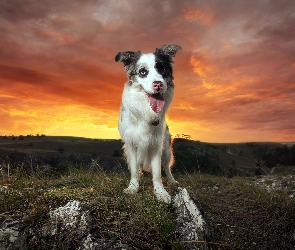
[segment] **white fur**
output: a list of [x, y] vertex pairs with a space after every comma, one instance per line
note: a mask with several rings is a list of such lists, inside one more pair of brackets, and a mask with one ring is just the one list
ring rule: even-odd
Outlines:
[[[172, 198], [164, 188], [161, 176], [161, 165], [163, 165], [169, 182], [173, 183], [177, 183], [173, 177], [170, 168], [173, 163], [173, 157], [170, 140], [170, 136], [165, 119], [165, 114], [172, 100], [174, 92], [174, 85], [168, 88], [168, 84], [161, 74], [159, 74], [155, 68], [155, 54], [142, 54], [136, 64], [137, 71], [144, 67], [149, 71], [147, 77], [143, 78], [138, 75], [134, 76], [133, 80], [126, 83], [123, 92], [119, 120], [119, 131], [124, 143], [124, 149], [131, 174], [131, 178], [129, 186], [123, 192], [130, 194], [136, 194], [139, 188], [139, 181], [142, 170], [152, 172], [154, 191], [157, 199], [170, 204]], [[146, 93], [152, 94], [156, 93], [151, 84], [155, 81], [160, 81], [164, 84], [162, 91], [164, 95], [165, 104], [163, 110], [156, 114], [150, 107], [148, 97]], [[152, 121], [158, 121], [158, 125], [152, 125]]]

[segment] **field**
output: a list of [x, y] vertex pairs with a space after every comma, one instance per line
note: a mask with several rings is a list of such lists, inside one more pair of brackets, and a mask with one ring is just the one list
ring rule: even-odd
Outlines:
[[[60, 171], [45, 171], [40, 167], [43, 163], [39, 160], [35, 160], [35, 165], [28, 161], [29, 170], [21, 161], [27, 161], [29, 154], [32, 160], [39, 157], [44, 160], [61, 155], [74, 155], [78, 157], [90, 155], [90, 159], [105, 157], [115, 161], [121, 160], [121, 141], [100, 141], [82, 138], [52, 137], [40, 137], [0, 139], [3, 163], [0, 182], [0, 217], [1, 223], [8, 217], [18, 220], [22, 219], [23, 237], [26, 237], [27, 249], [75, 249], [81, 239], [69, 232], [53, 236], [45, 235], [43, 226], [48, 221], [48, 214], [51, 210], [74, 200], [82, 202], [91, 215], [90, 224], [92, 235], [96, 242], [104, 246], [98, 249], [109, 249], [119, 243], [126, 249], [184, 249], [177, 236], [173, 208], [154, 199], [150, 174], [143, 174], [139, 193], [134, 196], [125, 195], [122, 191], [128, 185], [129, 173], [123, 169], [116, 172], [101, 168], [98, 163], [94, 166], [72, 164]], [[186, 188], [202, 212], [210, 228], [206, 242], [190, 242], [201, 249], [282, 249], [295, 249], [295, 205], [294, 192], [295, 188], [294, 167], [277, 166], [274, 174], [265, 176], [245, 174], [228, 176], [226, 166], [256, 170], [253, 148], [265, 148], [265, 146], [244, 144], [240, 145], [228, 144], [218, 145], [182, 140], [175, 140], [175, 151], [177, 168], [186, 167], [188, 171], [173, 171], [180, 186]], [[219, 159], [223, 167], [215, 174], [202, 173], [203, 167], [199, 165], [202, 158], [198, 156], [195, 164], [191, 155], [206, 156], [212, 162]], [[7, 174], [7, 159], [4, 154], [10, 155], [16, 152], [20, 155], [14, 159], [17, 166], [11, 166], [10, 175]], [[164, 184], [172, 195], [175, 188], [167, 183], [164, 175]], [[269, 150], [277, 148], [278, 144], [267, 144]], [[248, 159], [247, 165], [242, 159]], [[185, 158], [185, 150], [189, 157]], [[192, 164], [189, 169], [186, 164]], [[231, 163], [235, 160], [235, 166]]]

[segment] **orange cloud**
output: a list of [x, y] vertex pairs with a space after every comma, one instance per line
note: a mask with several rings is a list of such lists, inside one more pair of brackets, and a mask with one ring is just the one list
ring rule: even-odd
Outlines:
[[195, 74], [196, 72], [199, 76], [204, 77], [206, 76], [206, 74], [213, 70], [213, 66], [206, 62], [206, 58], [207, 58], [209, 53], [206, 54], [208, 55], [195, 54], [191, 56], [190, 61], [191, 65], [192, 64]]

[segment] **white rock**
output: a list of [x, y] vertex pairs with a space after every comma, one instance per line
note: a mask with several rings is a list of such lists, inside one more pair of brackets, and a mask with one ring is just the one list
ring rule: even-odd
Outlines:
[[187, 241], [203, 241], [207, 233], [207, 224], [203, 218], [200, 211], [194, 202], [190, 197], [186, 189], [178, 187], [177, 192], [173, 200], [173, 204], [175, 208], [175, 212], [177, 217], [176, 221], [178, 229], [179, 240], [184, 242]]
[[[69, 201], [65, 206], [61, 207], [49, 212], [50, 218], [52, 222], [61, 223], [61, 229], [64, 230], [71, 229], [79, 227], [79, 231], [80, 229], [82, 233], [83, 232], [88, 229], [87, 228], [87, 214], [81, 210], [81, 203], [78, 201]], [[52, 230], [51, 234], [54, 235], [58, 233], [57, 231], [57, 227], [53, 227]]]

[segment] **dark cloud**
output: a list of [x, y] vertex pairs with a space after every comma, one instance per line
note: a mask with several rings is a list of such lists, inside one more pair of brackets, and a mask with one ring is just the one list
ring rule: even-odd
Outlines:
[[52, 83], [56, 82], [51, 75], [37, 71], [37, 70], [30, 69], [19, 67], [9, 66], [1, 64], [0, 65], [0, 80], [2, 77], [2, 81], [3, 83], [7, 81], [7, 85], [11, 82], [23, 82], [33, 84], [37, 84]]
[[274, 43], [278, 44], [282, 44], [285, 45], [293, 41], [294, 43], [295, 39], [294, 26], [295, 20], [295, 16], [286, 16], [284, 19], [279, 22], [272, 25], [268, 24], [265, 24], [257, 33], [257, 35], [263, 37], [267, 40], [271, 39]]

